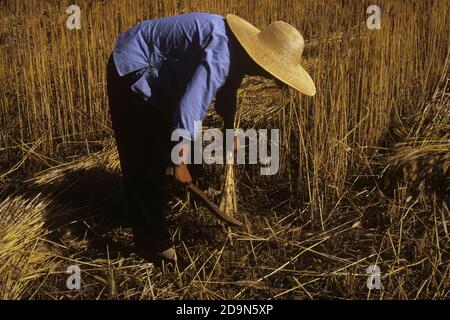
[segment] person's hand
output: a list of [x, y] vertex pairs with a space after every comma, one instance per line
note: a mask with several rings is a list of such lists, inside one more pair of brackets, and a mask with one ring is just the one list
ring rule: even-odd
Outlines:
[[184, 185], [190, 184], [192, 181], [192, 179], [189, 171], [186, 164], [182, 163], [179, 165], [175, 165], [174, 170], [174, 177], [176, 181]]

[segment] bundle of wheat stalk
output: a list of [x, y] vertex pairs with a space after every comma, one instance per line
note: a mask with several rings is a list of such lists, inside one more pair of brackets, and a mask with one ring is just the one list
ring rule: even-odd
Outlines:
[[405, 143], [398, 145], [398, 149], [394, 155], [390, 159], [391, 165], [402, 172], [404, 181], [407, 181], [409, 191], [414, 194], [435, 192], [448, 198], [450, 194], [450, 139], [443, 139], [435, 141], [424, 141], [417, 143]]
[[222, 189], [221, 199], [219, 207], [222, 211], [228, 215], [233, 216], [237, 211], [236, 188], [235, 175], [234, 168], [232, 164], [228, 164], [224, 166], [224, 178], [223, 182]]
[[0, 202], [0, 300], [7, 299], [16, 299], [21, 298], [25, 294], [32, 297], [34, 293], [29, 291], [29, 284], [35, 279], [42, 277], [56, 268], [59, 264], [56, 258], [58, 252], [55, 247], [44, 239], [47, 232], [44, 227], [46, 211], [53, 205], [51, 201], [43, 199], [40, 194], [35, 195], [28, 197], [19, 193], [13, 193]]
[[431, 100], [424, 105], [423, 112], [417, 117], [416, 115], [412, 120], [413, 124], [411, 129], [405, 131], [405, 142], [399, 143], [395, 146], [395, 151], [388, 161], [390, 166], [397, 172], [401, 172], [403, 180], [407, 182], [409, 191], [414, 195], [425, 194], [432, 192], [442, 196], [444, 201], [448, 201], [450, 193], [450, 96], [450, 73], [448, 72], [450, 64], [449, 58], [447, 58], [443, 71], [440, 83], [434, 93]]

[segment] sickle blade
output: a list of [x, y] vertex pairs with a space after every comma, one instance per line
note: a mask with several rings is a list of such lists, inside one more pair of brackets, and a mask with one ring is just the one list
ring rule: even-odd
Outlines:
[[204, 192], [195, 185], [191, 183], [186, 187], [190, 190], [203, 200], [204, 202], [207, 206], [210, 211], [226, 223], [236, 226], [240, 227], [244, 225], [239, 221], [232, 217], [227, 215], [220, 210], [207, 196]]

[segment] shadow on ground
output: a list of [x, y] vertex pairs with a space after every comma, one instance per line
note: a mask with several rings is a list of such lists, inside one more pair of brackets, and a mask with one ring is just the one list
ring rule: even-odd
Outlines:
[[[68, 248], [67, 255], [75, 254], [100, 259], [105, 258], [115, 259], [121, 257], [129, 257], [135, 253], [132, 232], [129, 220], [124, 214], [123, 205], [123, 189], [120, 175], [117, 171], [104, 169], [101, 165], [96, 167], [66, 168], [61, 171], [48, 171], [28, 181], [9, 185], [0, 192], [0, 202], [10, 196], [19, 196], [30, 200], [38, 197], [47, 204], [44, 219], [44, 228], [50, 231], [47, 237], [50, 241], [63, 245]], [[172, 226], [179, 226], [181, 239], [186, 243], [211, 242], [214, 238], [211, 229], [198, 224], [197, 217], [191, 214], [186, 214], [186, 209], [181, 213], [168, 215]], [[172, 184], [170, 198], [173, 200], [182, 194], [181, 190]]]

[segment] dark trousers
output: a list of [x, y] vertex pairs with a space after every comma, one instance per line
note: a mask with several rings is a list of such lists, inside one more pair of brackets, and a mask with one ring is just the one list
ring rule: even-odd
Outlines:
[[109, 104], [113, 128], [118, 149], [124, 187], [124, 195], [125, 213], [132, 224], [136, 248], [157, 252], [162, 251], [172, 246], [166, 220], [168, 186], [169, 182], [164, 170], [170, 163], [170, 132], [171, 108], [150, 101], [146, 101], [129, 88], [138, 79], [132, 74], [119, 78], [115, 65], [111, 56], [108, 62], [107, 79]]

